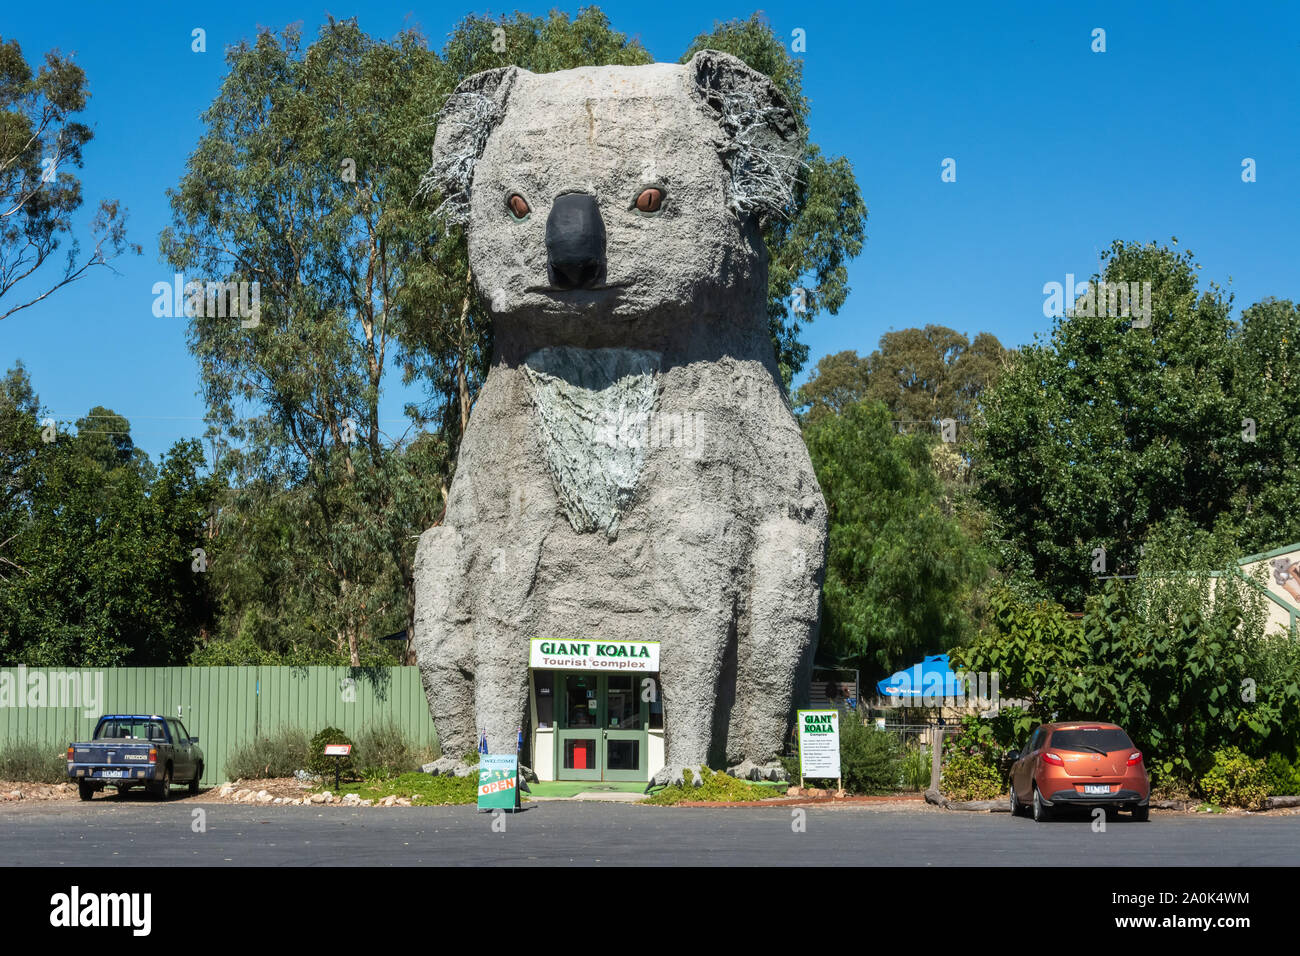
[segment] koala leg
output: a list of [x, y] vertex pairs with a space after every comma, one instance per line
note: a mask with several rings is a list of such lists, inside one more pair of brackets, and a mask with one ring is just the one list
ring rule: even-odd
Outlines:
[[443, 756], [436, 763], [439, 772], [449, 773], [464, 769], [462, 756], [477, 749], [474, 717], [474, 642], [467, 598], [463, 587], [465, 558], [464, 537], [454, 528], [444, 525], [430, 528], [421, 535], [417, 548], [415, 567], [416, 592], [413, 644], [427, 698]]
[[807, 679], [818, 628], [820, 582], [824, 558], [825, 531], [815, 507], [808, 522], [785, 516], [765, 521], [758, 529], [755, 543], [748, 633], [742, 634], [738, 650], [737, 697], [727, 749], [742, 760], [728, 772], [752, 779], [785, 779], [779, 762], [792, 714], [796, 686]]
[[702, 782], [699, 770], [707, 765], [712, 742], [719, 681], [733, 624], [732, 605], [697, 612], [686, 626], [674, 628], [671, 641], [665, 641], [661, 653], [660, 674], [665, 734], [665, 766], [650, 780], [650, 786], [689, 782], [698, 787]]

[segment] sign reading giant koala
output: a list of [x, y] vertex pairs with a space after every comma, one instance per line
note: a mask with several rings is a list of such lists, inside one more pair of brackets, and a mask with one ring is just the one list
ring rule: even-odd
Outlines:
[[493, 315], [494, 357], [462, 440], [444, 521], [422, 534], [417, 551], [414, 646], [444, 755], [436, 769], [455, 771], [485, 728], [490, 752], [511, 752], [528, 705], [529, 638], [660, 641], [660, 687], [665, 725], [666, 765], [655, 783], [711, 763], [750, 777], [776, 776], [798, 686], [805, 682], [815, 648], [826, 535], [826, 508], [805, 445], [780, 386], [767, 321], [767, 264], [759, 220], [788, 204], [800, 159], [798, 122], [770, 81], [727, 54], [703, 50], [686, 65], [582, 68], [541, 75], [511, 66], [474, 75], [461, 84], [440, 115], [426, 186], [443, 197], [442, 212], [467, 228], [472, 274]]

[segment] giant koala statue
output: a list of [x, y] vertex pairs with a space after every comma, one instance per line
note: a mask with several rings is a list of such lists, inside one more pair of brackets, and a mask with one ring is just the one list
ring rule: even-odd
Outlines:
[[435, 771], [459, 771], [485, 728], [490, 752], [511, 752], [528, 704], [529, 638], [658, 640], [667, 763], [652, 783], [695, 778], [705, 764], [753, 778], [776, 777], [799, 686], [806, 685], [816, 641], [826, 538], [826, 506], [798, 427], [780, 385], [767, 318], [767, 262], [759, 224], [789, 202], [800, 160], [798, 121], [769, 80], [730, 55], [702, 50], [686, 64], [582, 68], [540, 75], [513, 66], [475, 74], [461, 83], [439, 116], [427, 188], [442, 197], [441, 212], [467, 229], [471, 273], [493, 316], [494, 356], [462, 440], [443, 522], [422, 533], [417, 550], [414, 646], [444, 755]]

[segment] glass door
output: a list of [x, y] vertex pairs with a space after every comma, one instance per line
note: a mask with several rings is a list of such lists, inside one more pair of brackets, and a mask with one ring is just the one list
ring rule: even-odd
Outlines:
[[648, 714], [649, 703], [641, 701], [640, 688], [635, 674], [603, 676], [605, 702], [602, 778], [609, 781], [644, 781], [648, 779], [646, 759]]
[[556, 780], [600, 780], [601, 725], [599, 676], [592, 674], [564, 674], [557, 677]]
[[644, 781], [648, 779], [647, 762], [649, 704], [642, 699], [636, 675], [603, 675], [583, 673], [557, 675], [558, 726], [556, 733], [556, 780]]

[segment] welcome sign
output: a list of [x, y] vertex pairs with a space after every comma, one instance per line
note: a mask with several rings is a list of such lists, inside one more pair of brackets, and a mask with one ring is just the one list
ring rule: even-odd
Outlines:
[[533, 639], [530, 643], [530, 667], [538, 669], [609, 670], [655, 672], [659, 671], [659, 642]]
[[478, 796], [477, 805], [479, 809], [515, 809], [518, 805], [518, 772], [517, 755], [492, 755], [480, 754]]

